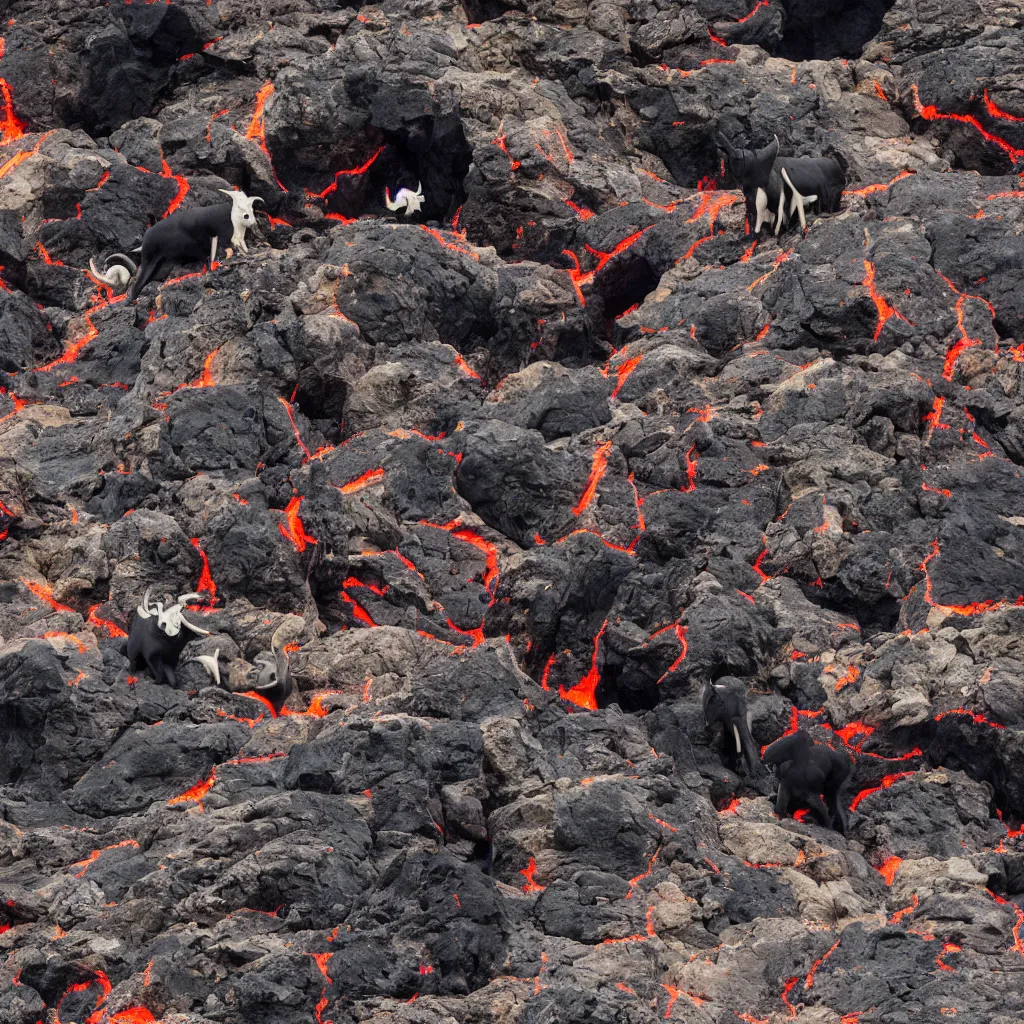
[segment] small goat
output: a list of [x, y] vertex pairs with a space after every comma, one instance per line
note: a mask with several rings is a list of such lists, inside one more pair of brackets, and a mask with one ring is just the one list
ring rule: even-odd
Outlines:
[[[90, 258], [89, 264], [91, 275], [94, 281], [122, 292], [129, 283], [132, 274], [137, 272], [137, 266], [128, 256], [122, 253], [113, 253], [104, 260], [102, 273], [97, 267], [94, 259]], [[116, 257], [122, 259], [127, 266], [118, 264], [110, 265], [110, 261]]]

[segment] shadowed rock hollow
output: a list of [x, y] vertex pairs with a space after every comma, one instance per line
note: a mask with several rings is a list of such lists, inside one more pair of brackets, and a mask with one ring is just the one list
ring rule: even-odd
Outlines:
[[[562, 1024], [1018, 1022], [1024, 1017], [1024, 478], [1024, 179], [1024, 26], [1018, 8], [992, 1], [812, 5], [798, 0], [411, 2], [112, 0], [108, 5], [15, 0], [0, 45], [0, 1018], [7, 1024]], [[849, 834], [774, 815], [768, 774], [751, 775], [703, 721], [701, 686], [726, 675], [742, 679], [758, 746], [799, 727], [851, 758]], [[147, 226], [171, 212], [219, 202], [230, 186], [264, 199], [247, 254], [177, 269], [131, 304], [88, 276], [89, 259], [136, 249]], [[714, 142], [716, 133], [799, 156], [838, 151], [850, 166], [842, 211], [755, 244]], [[128, 666], [126, 631], [147, 587], [156, 599], [199, 593], [186, 616], [210, 633], [188, 640], [173, 689]], [[295, 688], [280, 714], [250, 692], [256, 658], [286, 649]], [[390, 214], [384, 196], [420, 183], [422, 211]], [[223, 687], [192, 659], [219, 652]]]

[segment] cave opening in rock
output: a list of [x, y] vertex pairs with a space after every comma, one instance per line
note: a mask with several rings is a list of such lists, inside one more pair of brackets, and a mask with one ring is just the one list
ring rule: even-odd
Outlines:
[[507, 13], [517, 9], [514, 4], [505, 2], [501, 0], [463, 0], [461, 5], [470, 24], [477, 24], [498, 19]]
[[414, 190], [419, 185], [423, 194], [422, 219], [442, 222], [452, 217], [467, 198], [465, 180], [472, 162], [472, 152], [457, 112], [443, 114], [428, 114], [397, 129], [382, 132], [389, 151], [385, 166], [394, 168], [394, 175], [387, 185], [393, 191], [403, 186]]
[[894, 0], [789, 0], [783, 0], [786, 13], [785, 30], [775, 56], [795, 61], [812, 60], [828, 60], [836, 58], [860, 58], [864, 48], [881, 30], [884, 17]]
[[656, 288], [660, 279], [646, 259], [640, 255], [624, 254], [611, 262], [594, 280], [594, 289], [602, 300], [605, 320], [610, 322], [641, 305], [649, 294]]

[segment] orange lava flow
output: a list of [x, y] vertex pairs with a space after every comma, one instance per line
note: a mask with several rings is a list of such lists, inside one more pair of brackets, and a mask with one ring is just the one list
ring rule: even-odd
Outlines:
[[637, 884], [645, 878], [649, 877], [652, 872], [660, 853], [661, 847], [659, 846], [651, 857], [645, 871], [629, 880], [629, 888], [625, 898], [632, 898]]
[[887, 183], [877, 183], [853, 190], [844, 190], [843, 195], [853, 195], [864, 196], [888, 190], [894, 184], [898, 181], [913, 175], [915, 172], [908, 170], [904, 170], [898, 174]]
[[874, 793], [890, 787], [899, 781], [903, 779], [914, 775], [916, 773], [909, 771], [884, 776], [879, 785], [865, 789], [859, 792], [851, 803], [850, 808], [851, 812], [856, 810], [859, 805], [868, 797]]
[[[195, 588], [198, 593], [209, 593], [209, 604], [212, 605], [216, 600], [217, 588], [211, 574], [208, 559], [198, 538], [191, 538], [190, 543], [200, 556], [202, 561], [202, 566], [199, 578]], [[197, 606], [189, 606], [193, 609]]]
[[62, 1024], [59, 1010], [66, 998], [70, 995], [85, 991], [95, 985], [100, 985], [100, 992], [96, 1000], [94, 1012], [85, 1020], [85, 1024], [99, 1024], [101, 1017], [99, 1011], [112, 990], [111, 982], [105, 972], [97, 970], [91, 980], [73, 984], [63, 994], [55, 1009], [54, 1024]]
[[140, 1006], [134, 1006], [118, 1012], [109, 1017], [105, 1024], [158, 1024], [157, 1020], [148, 1009]]
[[351, 481], [337, 488], [343, 494], [349, 494], [357, 492], [380, 481], [384, 478], [385, 472], [383, 468], [376, 468], [367, 471]]
[[[0, 146], [4, 146], [24, 136], [27, 125], [18, 118], [14, 110], [12, 90], [5, 79], [0, 78]], [[3, 55], [4, 40], [0, 37], [0, 59]]]
[[246, 131], [245, 138], [255, 141], [267, 158], [276, 182], [283, 192], [287, 190], [277, 177], [273, 167], [273, 161], [265, 137], [265, 105], [275, 90], [273, 83], [268, 81], [261, 87], [256, 96], [254, 112]]
[[83, 876], [90, 865], [95, 862], [99, 858], [101, 854], [107, 850], [126, 847], [140, 848], [140, 844], [135, 839], [127, 839], [103, 848], [93, 850], [86, 859], [70, 865], [73, 867], [82, 867], [81, 871], [75, 873], [74, 877], [79, 878]]
[[612, 441], [605, 441], [600, 444], [593, 457], [591, 469], [587, 485], [578, 503], [572, 510], [574, 515], [579, 516], [590, 504], [594, 498], [601, 480], [606, 471], [608, 455], [612, 448]]
[[316, 544], [318, 540], [306, 533], [301, 519], [299, 515], [299, 507], [304, 496], [295, 496], [290, 501], [284, 512], [287, 528], [284, 523], [279, 523], [279, 530], [282, 536], [292, 543], [297, 552], [301, 553], [305, 551], [307, 544]]
[[989, 600], [961, 605], [946, 605], [935, 600], [932, 595], [932, 582], [928, 565], [940, 552], [939, 542], [936, 538], [931, 545], [931, 551], [918, 568], [925, 573], [925, 590], [924, 599], [927, 604], [951, 615], [974, 616], [990, 611], [1011, 606], [1024, 606], [1024, 595], [1020, 595], [1014, 600], [1005, 599]]
[[935, 957], [935, 962], [939, 969], [947, 972], [956, 973], [956, 969], [947, 964], [943, 961], [942, 957], [950, 953], [962, 951], [962, 947], [954, 943], [946, 942], [943, 945], [942, 953]]
[[895, 912], [888, 922], [890, 925], [899, 923], [906, 914], [910, 913], [918, 907], [919, 903], [919, 896], [915, 893], [912, 897], [912, 902], [907, 906]]
[[483, 584], [487, 590], [493, 594], [493, 586], [499, 574], [497, 549], [494, 545], [467, 528], [460, 528], [452, 533], [453, 538], [470, 544], [483, 553], [485, 558], [486, 568], [483, 578]]
[[621, 241], [609, 252], [603, 252], [595, 249], [588, 244], [584, 246], [587, 251], [597, 258], [597, 264], [593, 270], [586, 272], [581, 271], [579, 259], [572, 250], [563, 250], [563, 254], [572, 259], [576, 264], [575, 269], [567, 270], [581, 305], [586, 305], [581, 289], [583, 285], [592, 283], [595, 276], [612, 259], [633, 245], [641, 236], [652, 228], [652, 224], [631, 234]]
[[[480, 260], [479, 254], [454, 242], [448, 242], [441, 231], [422, 224], [418, 226], [424, 231], [433, 237], [445, 248], [471, 257], [478, 262]], [[465, 232], [450, 232], [457, 239], [464, 240]], [[471, 375], [476, 376], [473, 372]]]
[[54, 612], [69, 612], [73, 613], [75, 610], [57, 601], [53, 596], [52, 588], [47, 583], [37, 583], [20, 577], [20, 581], [37, 597], [51, 607]]
[[208, 354], [205, 359], [203, 365], [203, 370], [199, 379], [187, 386], [195, 388], [210, 387], [215, 385], [216, 383], [212, 376], [211, 370], [213, 360], [220, 350], [220, 346]]
[[864, 265], [866, 277], [861, 284], [867, 287], [878, 312], [878, 322], [872, 339], [877, 342], [886, 323], [895, 316], [906, 323], [910, 324], [909, 320], [897, 311], [877, 290], [875, 286], [875, 278], [876, 270], [873, 263], [865, 258]]
[[840, 944], [841, 939], [837, 939], [832, 946], [822, 957], [815, 961], [812, 967], [805, 978], [804, 987], [805, 991], [813, 986], [814, 977], [817, 971], [828, 958], [833, 954]]
[[315, 199], [325, 199], [337, 190], [339, 178], [345, 176], [357, 176], [363, 174], [369, 169], [386, 147], [382, 146], [377, 149], [375, 153], [362, 164], [354, 168], [338, 170], [335, 174], [333, 180], [324, 190], [318, 193], [306, 190], [307, 197]]
[[31, 149], [22, 151], [9, 158], [0, 165], [0, 179], [2, 179], [8, 172], [21, 163], [36, 155], [44, 141], [48, 138], [49, 132], [39, 137], [34, 145]]
[[577, 684], [568, 689], [563, 686], [558, 687], [560, 697], [588, 710], [597, 710], [596, 690], [600, 680], [600, 671], [598, 665], [600, 642], [605, 632], [608, 622], [606, 618], [594, 640], [594, 649], [590, 668]]
[[510, 163], [510, 170], [515, 171], [521, 167], [521, 161], [514, 160], [509, 152], [505, 135], [502, 135], [492, 141], [492, 145], [496, 146], [504, 152], [508, 158]]
[[642, 354], [630, 358], [616, 368], [616, 374], [617, 383], [609, 398], [616, 399], [627, 378], [636, 368], [642, 360], [643, 356]]
[[654, 906], [647, 907], [646, 918], [646, 928], [645, 933], [638, 933], [633, 935], [620, 938], [613, 938], [605, 939], [597, 945], [601, 946], [631, 942], [644, 942], [651, 938], [656, 937], [656, 933], [653, 923], [653, 916]]
[[542, 892], [546, 887], [537, 883], [534, 878], [537, 867], [534, 857], [530, 857], [527, 868], [521, 869], [519, 873], [525, 877], [526, 881], [521, 888], [524, 893]]
[[980, 713], [976, 713], [964, 708], [957, 708], [942, 712], [934, 717], [934, 721], [939, 721], [946, 717], [951, 715], [958, 716], [966, 716], [971, 718], [975, 724], [984, 724], [992, 728], [1001, 730], [1007, 727], [999, 723], [993, 722]]
[[166, 159], [162, 159], [162, 165], [161, 176], [166, 178], [175, 180], [178, 184], [178, 190], [168, 207], [163, 216], [166, 217], [178, 210], [182, 202], [190, 189], [187, 179], [182, 175], [174, 175]]
[[796, 1017], [798, 1013], [797, 1009], [789, 1001], [789, 994], [798, 983], [800, 979], [796, 976], [787, 980], [781, 993], [780, 998], [787, 1008], [787, 1017]]
[[84, 334], [71, 342], [66, 350], [58, 358], [43, 366], [36, 368], [36, 372], [46, 372], [58, 366], [73, 363], [87, 345], [99, 335], [99, 329], [92, 323], [91, 314], [97, 311], [102, 306], [95, 306], [83, 314], [87, 328]]
[[680, 644], [680, 652], [678, 656], [675, 660], [656, 682], [659, 684], [677, 669], [680, 664], [684, 661], [688, 654], [687, 627], [675, 623], [672, 627]]
[[90, 607], [87, 622], [88, 624], [98, 628], [105, 629], [111, 638], [123, 638], [127, 636], [127, 633], [111, 621], [99, 618], [96, 614], [96, 610], [101, 606], [98, 604]]
[[1024, 149], [1019, 149], [1013, 146], [1004, 139], [986, 130], [973, 115], [949, 114], [940, 112], [936, 106], [922, 104], [916, 83], [911, 85], [911, 90], [914, 106], [917, 114], [925, 120], [933, 121], [938, 120], [950, 120], [969, 125], [979, 132], [986, 140], [998, 146], [1011, 160], [1016, 161], [1024, 158]]
[[358, 602], [347, 593], [347, 587], [355, 585], [364, 586], [364, 585], [350, 577], [343, 585], [338, 597], [351, 606], [354, 617], [359, 621], [370, 627], [377, 627], [377, 623], [372, 618], [369, 614]]
[[329, 952], [314, 954], [308, 954], [316, 963], [321, 973], [328, 983], [333, 983], [333, 979], [329, 975], [327, 970], [330, 960], [334, 954]]
[[465, 375], [478, 380], [482, 380], [481, 376], [472, 369], [461, 354], [456, 353], [454, 357], [454, 362], [458, 369]]
[[275, 752], [265, 755], [235, 758], [212, 768], [209, 776], [178, 796], [172, 798], [167, 801], [168, 806], [191, 802], [198, 804], [202, 810], [201, 801], [208, 793], [215, 783], [219, 767], [230, 765], [264, 762], [277, 758], [288, 756], [283, 752]]
[[1019, 123], [1024, 123], [1024, 117], [1022, 117], [1010, 114], [999, 107], [990, 99], [987, 88], [983, 91], [983, 97], [986, 109], [990, 116], [999, 119]]
[[295, 421], [291, 404], [282, 397], [278, 396], [277, 400], [282, 404], [286, 411], [298, 444], [304, 454], [304, 461], [307, 461], [313, 457], [309, 450], [302, 440], [301, 436]]

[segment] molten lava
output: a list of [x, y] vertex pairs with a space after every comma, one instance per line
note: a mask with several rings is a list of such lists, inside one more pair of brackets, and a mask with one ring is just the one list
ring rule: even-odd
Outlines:
[[578, 516], [590, 505], [596, 494], [598, 486], [607, 468], [607, 459], [612, 447], [612, 441], [601, 442], [594, 454], [589, 478], [585, 489], [578, 503], [572, 510], [574, 515]]
[[357, 492], [378, 482], [384, 478], [385, 472], [383, 468], [375, 468], [364, 473], [351, 481], [337, 488], [343, 494], [349, 494]]
[[67, 612], [74, 613], [75, 610], [57, 601], [53, 596], [52, 588], [46, 583], [38, 583], [21, 577], [20, 579], [24, 586], [32, 592], [37, 597], [42, 600], [47, 604], [56, 612]]
[[[191, 538], [190, 543], [200, 556], [202, 561], [202, 567], [196, 587], [196, 592], [209, 594], [208, 606], [212, 607], [216, 602], [217, 588], [211, 574], [208, 559], [198, 538]], [[191, 605], [190, 610], [199, 610], [201, 606]]]
[[596, 689], [600, 682], [600, 670], [598, 666], [600, 643], [608, 624], [607, 618], [598, 633], [594, 638], [594, 649], [590, 667], [586, 674], [571, 688], [559, 687], [559, 696], [587, 710], [597, 710]]
[[202, 812], [202, 801], [215, 784], [218, 768], [231, 765], [266, 762], [273, 759], [288, 756], [283, 752], [274, 752], [269, 754], [257, 756], [236, 758], [213, 767], [208, 777], [202, 780], [178, 796], [172, 798], [167, 801], [169, 806], [173, 806], [186, 803], [196, 803]]
[[299, 515], [299, 507], [303, 499], [303, 496], [295, 496], [290, 501], [283, 513], [285, 517], [285, 523], [279, 523], [279, 530], [282, 536], [291, 542], [299, 554], [303, 553], [308, 544], [316, 544], [318, 540], [306, 533], [301, 519]]
[[90, 865], [99, 859], [102, 853], [107, 850], [128, 847], [140, 848], [139, 842], [133, 839], [127, 839], [103, 848], [93, 850], [88, 857], [81, 861], [74, 863], [71, 867], [81, 867], [81, 871], [75, 873], [74, 877], [79, 878], [83, 876]]
[[268, 81], [258, 91], [253, 115], [245, 133], [245, 138], [256, 142], [259, 147], [267, 158], [275, 181], [282, 191], [288, 191], [278, 178], [274, 170], [272, 157], [265, 139], [265, 105], [275, 90], [273, 83]]
[[[5, 146], [23, 136], [28, 125], [18, 118], [14, 110], [12, 90], [5, 79], [0, 78], [0, 146]], [[0, 59], [3, 55], [4, 41], [0, 37]]]
[[977, 118], [971, 115], [941, 113], [936, 106], [922, 104], [916, 83], [911, 85], [911, 93], [916, 113], [925, 120], [933, 121], [940, 120], [949, 120], [969, 125], [979, 132], [983, 138], [996, 145], [1014, 162], [1024, 159], [1024, 149], [1019, 149], [1013, 146], [1001, 137], [990, 132], [981, 125]]
[[936, 608], [949, 615], [973, 616], [982, 614], [986, 612], [1012, 606], [1024, 606], [1024, 595], [1020, 595], [1014, 599], [993, 599], [961, 605], [946, 605], [935, 600], [932, 595], [933, 584], [928, 566], [930, 562], [940, 554], [939, 542], [936, 538], [931, 544], [931, 551], [918, 568], [925, 573], [925, 587], [924, 600], [931, 607]]
[[878, 312], [878, 319], [873, 338], [877, 342], [886, 323], [894, 317], [910, 324], [909, 320], [896, 310], [877, 290], [875, 286], [876, 269], [873, 263], [866, 259], [864, 260], [865, 278], [861, 284], [867, 287]]
[[336, 172], [332, 181], [323, 191], [316, 193], [307, 189], [306, 194], [308, 198], [325, 200], [337, 190], [339, 178], [347, 176], [358, 176], [364, 174], [373, 164], [384, 150], [385, 146], [381, 146], [362, 164], [353, 168], [343, 169]]
[[905, 778], [912, 777], [915, 773], [910, 771], [906, 771], [898, 773], [884, 776], [879, 785], [867, 788], [859, 792], [855, 797], [850, 806], [850, 812], [855, 811], [860, 804], [868, 797], [872, 794], [888, 788]]
[[546, 887], [537, 883], [534, 878], [537, 867], [534, 857], [530, 857], [527, 868], [521, 869], [519, 873], [524, 876], [526, 880], [522, 887], [524, 893], [542, 892]]

